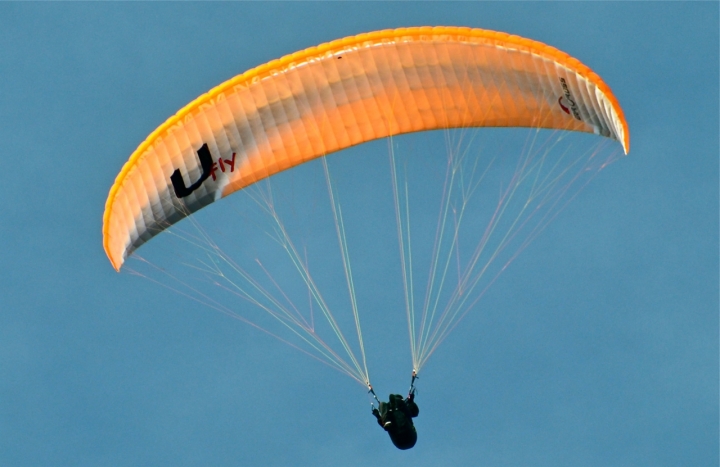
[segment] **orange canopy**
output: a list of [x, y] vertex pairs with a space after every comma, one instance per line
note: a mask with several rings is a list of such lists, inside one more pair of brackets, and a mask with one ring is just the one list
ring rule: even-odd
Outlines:
[[487, 30], [452, 27], [421, 27], [379, 31], [345, 38], [297, 52], [240, 74], [191, 102], [152, 133], [131, 156], [116, 179], [106, 203], [103, 230], [105, 250], [116, 271], [136, 248], [180, 219], [218, 199], [269, 176], [302, 163], [366, 141], [409, 132], [458, 127], [536, 127], [591, 132], [620, 141], [626, 154], [629, 149], [629, 130], [618, 101], [601, 78], [577, 60], [552, 47], [524, 38]]

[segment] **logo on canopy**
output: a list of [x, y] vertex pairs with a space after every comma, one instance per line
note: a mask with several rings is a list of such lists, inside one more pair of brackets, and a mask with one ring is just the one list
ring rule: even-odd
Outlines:
[[200, 187], [205, 180], [212, 176], [213, 180], [217, 180], [215, 171], [218, 169], [218, 163], [220, 169], [223, 173], [227, 170], [234, 172], [236, 153], [233, 153], [231, 159], [225, 159], [219, 158], [217, 162], [213, 162], [209, 149], [206, 143], [196, 152], [201, 163], [202, 173], [198, 180], [193, 183], [188, 187], [186, 186], [180, 170], [176, 169], [171, 176], [171, 180], [175, 194], [179, 198], [183, 198], [188, 196], [194, 191]]
[[[561, 77], [559, 78], [564, 94], [558, 98], [558, 103], [563, 111], [569, 115], [573, 115], [576, 120], [582, 121], [580, 115], [578, 106], [573, 98], [565, 79]], [[564, 99], [566, 101], [567, 105], [562, 104]]]

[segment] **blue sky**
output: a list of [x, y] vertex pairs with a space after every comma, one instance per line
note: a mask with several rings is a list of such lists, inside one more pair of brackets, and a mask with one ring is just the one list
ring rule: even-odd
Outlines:
[[[408, 465], [661, 466], [718, 464], [718, 3], [499, 3], [397, 3], [0, 3], [0, 133], [3, 143], [0, 177], [0, 413], [0, 466], [115, 465]], [[114, 272], [101, 247], [101, 219], [109, 187], [129, 155], [149, 133], [191, 99], [240, 72], [286, 54], [341, 37], [374, 30], [417, 25], [457, 25], [504, 31], [548, 43], [582, 60], [610, 85], [625, 111], [631, 133], [631, 154], [604, 170], [510, 267], [422, 371], [418, 445], [409, 452], [397, 451], [373, 421], [363, 389], [353, 381], [253, 329], [130, 274]], [[379, 395], [407, 390], [407, 347], [390, 345], [406, 337], [402, 313], [370, 309], [363, 331], [380, 333], [373, 349]]]

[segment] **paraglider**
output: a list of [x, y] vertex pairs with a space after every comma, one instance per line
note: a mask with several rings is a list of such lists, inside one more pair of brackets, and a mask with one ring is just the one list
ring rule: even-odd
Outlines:
[[[291, 54], [252, 69], [225, 82], [194, 100], [149, 135], [125, 164], [109, 192], [103, 220], [103, 246], [112, 266], [119, 272], [128, 257], [147, 241], [204, 207], [278, 173], [325, 156], [365, 142], [407, 133], [477, 127], [522, 127], [592, 133], [618, 141], [626, 155], [629, 149], [629, 129], [618, 101], [600, 77], [576, 59], [548, 45], [524, 38], [487, 30], [455, 27], [421, 27], [379, 31], [341, 39]], [[462, 193], [461, 209], [450, 206], [451, 192], [443, 193], [442, 222], [455, 215], [455, 231], [440, 229], [421, 317], [416, 319], [411, 264], [404, 242], [410, 228], [398, 213], [398, 229], [413, 368], [418, 370], [480, 297], [472, 294], [489, 267], [523, 228], [529, 232], [519, 247], [524, 248], [564, 204], [559, 200], [589, 167], [575, 160], [563, 167], [563, 156], [545, 164], [546, 152], [537, 160], [528, 155], [517, 164], [518, 172], [501, 188], [499, 201], [486, 226], [476, 248], [463, 266], [458, 263], [455, 289], [442, 296], [441, 291], [449, 282], [450, 258], [458, 254], [457, 241], [470, 191]], [[278, 241], [291, 258], [315, 307], [321, 310], [348, 356], [348, 363], [318, 335], [314, 321], [305, 319], [295, 306], [273, 298], [266, 288], [213, 245], [203, 252], [214, 256], [205, 272], [216, 275], [218, 284], [226, 279], [225, 264], [251, 286], [232, 290], [234, 294], [262, 308], [301, 339], [316, 356], [364, 385], [370, 386], [343, 222], [327, 175], [331, 202], [361, 355], [356, 357], [331, 312], [300, 251], [296, 248], [270, 201], [264, 209], [275, 219]], [[400, 450], [414, 446], [417, 435], [412, 420], [419, 413], [412, 389], [407, 398], [395, 394], [372, 412]], [[497, 234], [507, 208], [524, 190], [528, 197], [517, 202], [519, 213], [503, 234]], [[454, 158], [448, 164], [448, 190], [452, 190], [456, 167]], [[610, 162], [588, 155], [596, 172]], [[396, 211], [407, 205], [395, 188]], [[232, 316], [235, 312], [213, 302], [212, 307]], [[499, 235], [498, 247], [489, 248], [490, 240]], [[237, 287], [236, 282], [228, 280], [226, 288]], [[398, 179], [392, 164], [393, 184]], [[527, 222], [539, 218], [537, 226]]]
[[369, 390], [378, 403], [378, 407], [372, 406], [372, 414], [376, 419], [378, 425], [384, 429], [388, 434], [394, 446], [401, 450], [406, 450], [414, 447], [417, 441], [417, 431], [412, 420], [419, 415], [419, 408], [415, 400], [416, 391], [414, 384], [417, 374], [413, 371], [411, 386], [407, 397], [403, 399], [402, 395], [396, 394], [390, 394], [388, 402], [380, 402], [371, 386]]
[[389, 402], [381, 402], [378, 408], [371, 411], [376, 418], [378, 423], [389, 435], [392, 442], [398, 449], [405, 450], [414, 447], [417, 441], [417, 432], [411, 419], [419, 415], [419, 409], [414, 400], [414, 393], [410, 393], [405, 400], [401, 395], [395, 394], [390, 394], [389, 398]]

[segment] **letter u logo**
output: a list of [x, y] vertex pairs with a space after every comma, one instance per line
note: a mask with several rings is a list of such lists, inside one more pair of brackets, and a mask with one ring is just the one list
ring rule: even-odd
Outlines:
[[197, 152], [202, 168], [202, 173], [199, 179], [188, 187], [185, 184], [181, 173], [179, 169], [176, 169], [170, 177], [175, 193], [178, 198], [183, 198], [189, 196], [194, 191], [211, 175], [213, 162], [207, 144], [204, 144]]

